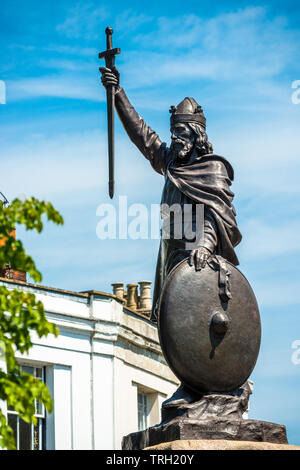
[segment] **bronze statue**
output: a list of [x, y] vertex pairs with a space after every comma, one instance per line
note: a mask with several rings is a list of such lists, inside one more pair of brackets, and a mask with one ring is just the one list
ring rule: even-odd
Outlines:
[[[235, 209], [232, 203], [234, 195], [230, 188], [234, 177], [232, 166], [224, 157], [214, 154], [206, 133], [206, 119], [202, 109], [194, 99], [186, 97], [176, 106], [170, 106], [171, 146], [167, 146], [134, 109], [120, 85], [120, 75], [115, 65], [101, 68], [103, 86], [108, 90], [114, 90], [114, 102], [119, 117], [129, 137], [151, 164], [154, 170], [166, 178], [161, 200], [161, 215], [164, 223], [167, 219], [169, 226], [168, 237], [162, 236], [157, 262], [151, 320], [157, 322], [162, 350], [170, 367], [181, 382], [179, 389], [162, 406], [162, 422], [141, 432], [131, 434], [123, 438], [123, 449], [139, 449], [165, 441], [179, 439], [228, 439], [287, 443], [285, 427], [272, 423], [243, 419], [251, 391], [248, 379], [255, 365], [260, 347], [261, 329], [259, 311], [254, 294], [247, 280], [236, 267], [239, 263], [234, 249], [240, 242], [242, 237], [237, 226]], [[194, 239], [187, 237], [185, 230], [177, 231], [175, 214], [171, 215], [169, 209], [177, 206], [184, 215], [186, 207], [190, 207]], [[201, 231], [198, 226], [197, 210], [199, 206], [204, 207]]]
[[206, 134], [206, 120], [201, 107], [196, 102], [193, 98], [186, 98], [176, 107], [171, 107], [170, 129], [171, 133], [171, 144], [168, 148], [166, 143], [162, 143], [158, 135], [149, 127], [135, 110], [129, 101], [124, 91], [119, 84], [119, 73], [115, 66], [112, 70], [107, 68], [100, 68], [102, 75], [102, 83], [107, 88], [115, 86], [115, 105], [120, 119], [129, 137], [142, 153], [150, 162], [154, 170], [166, 178], [162, 196], [161, 203], [170, 207], [174, 204], [204, 205], [204, 235], [201, 241], [201, 245], [190, 251], [186, 250], [186, 243], [191, 240], [169, 238], [161, 240], [156, 271], [153, 304], [152, 320], [157, 322], [157, 314], [158, 302], [163, 283], [167, 275], [177, 263], [188, 256], [190, 264], [195, 266], [196, 271], [204, 268], [209, 256], [214, 253], [223, 257], [235, 265], [238, 265], [238, 260], [233, 248], [241, 241], [241, 235], [237, 226], [234, 209], [232, 202], [234, 195], [230, 189], [234, 176], [232, 165], [223, 157], [215, 155]]

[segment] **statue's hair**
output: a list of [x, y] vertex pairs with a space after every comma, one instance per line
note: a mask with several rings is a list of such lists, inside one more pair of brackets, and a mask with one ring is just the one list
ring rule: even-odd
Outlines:
[[193, 130], [196, 135], [196, 142], [195, 144], [201, 156], [202, 155], [210, 153], [213, 153], [213, 149], [212, 145], [208, 140], [208, 138], [204, 128], [199, 124], [195, 123], [188, 123], [188, 124], [192, 130]]

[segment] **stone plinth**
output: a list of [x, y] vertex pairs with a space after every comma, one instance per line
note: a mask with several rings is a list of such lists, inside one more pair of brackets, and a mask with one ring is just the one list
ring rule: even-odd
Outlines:
[[151, 427], [143, 431], [129, 434], [123, 438], [122, 447], [123, 450], [141, 450], [147, 447], [154, 446], [158, 444], [174, 441], [206, 440], [248, 441], [253, 442], [281, 444], [288, 444], [287, 439], [285, 426], [273, 423], [263, 421], [239, 419], [233, 420], [230, 418], [222, 418], [203, 420], [195, 420], [178, 418], [166, 423]]
[[262, 442], [239, 441], [219, 440], [177, 440], [175, 441], [162, 443], [154, 446], [145, 448], [144, 450], [148, 451], [158, 450], [156, 451], [175, 450], [189, 451], [194, 450], [300, 450], [300, 446]]

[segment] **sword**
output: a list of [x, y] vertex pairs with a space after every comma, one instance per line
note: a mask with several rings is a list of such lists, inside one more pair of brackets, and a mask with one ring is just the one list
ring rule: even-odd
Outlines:
[[[108, 145], [109, 167], [109, 195], [112, 200], [114, 193], [114, 129], [114, 106], [115, 102], [114, 97], [114, 86], [109, 86], [106, 91], [107, 97], [107, 110], [108, 132]], [[120, 54], [120, 49], [118, 48], [112, 49], [112, 37], [113, 31], [111, 27], [107, 27], [105, 31], [106, 35], [106, 41], [107, 49], [99, 54], [100, 59], [105, 58], [106, 68], [112, 69], [115, 64], [115, 55]]]

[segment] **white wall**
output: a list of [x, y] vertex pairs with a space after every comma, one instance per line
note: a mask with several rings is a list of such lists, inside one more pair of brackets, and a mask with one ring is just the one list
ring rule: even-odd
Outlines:
[[151, 408], [150, 425], [159, 423], [161, 402], [177, 388], [177, 380], [161, 359], [161, 355], [156, 328], [144, 319], [124, 311], [121, 303], [113, 299], [94, 296], [70, 296], [56, 292], [41, 292], [35, 289], [39, 298], [44, 304], [48, 319], [56, 324], [60, 330], [59, 338], [51, 336], [40, 339], [33, 333], [32, 338], [34, 345], [27, 356], [18, 355], [19, 361], [46, 366], [47, 384], [54, 400], [54, 412], [47, 416], [47, 449], [120, 449], [122, 437], [128, 433], [137, 431], [137, 389], [141, 386], [153, 393], [154, 400]]
[[130, 433], [138, 431], [138, 419], [137, 394], [139, 388], [149, 394], [153, 394], [153, 398], [152, 409], [150, 415], [149, 425], [159, 424], [160, 420], [160, 410], [162, 402], [176, 390], [176, 385], [165, 380], [164, 378], [154, 375], [147, 371], [135, 367], [115, 357], [114, 362], [114, 373], [115, 387], [114, 385], [115, 407], [115, 449], [121, 449], [122, 437]]

